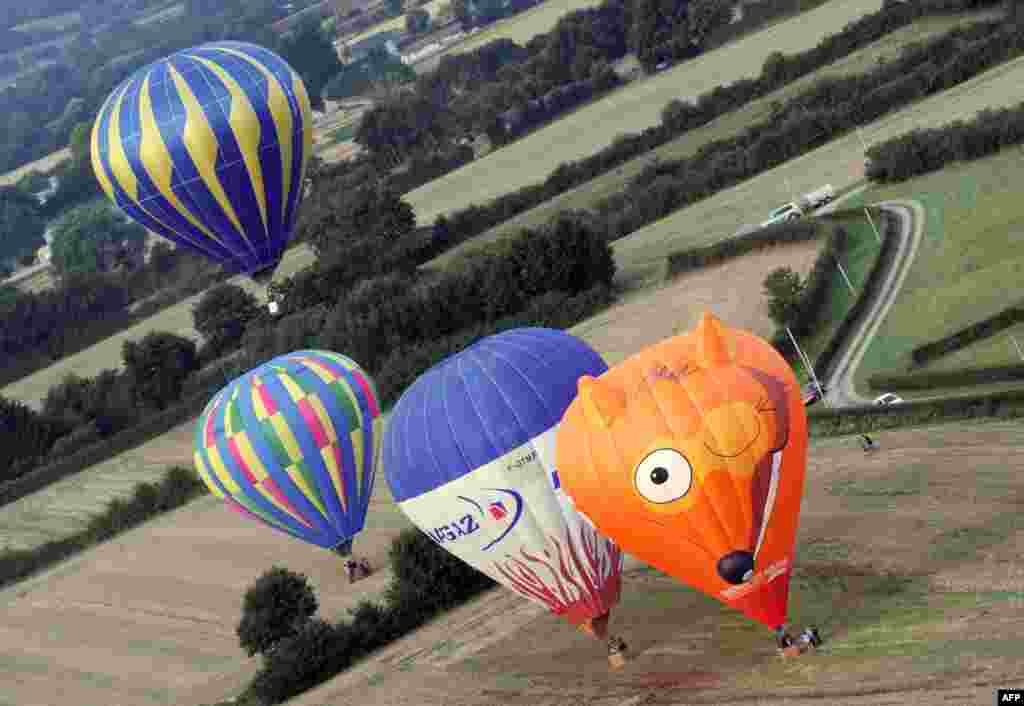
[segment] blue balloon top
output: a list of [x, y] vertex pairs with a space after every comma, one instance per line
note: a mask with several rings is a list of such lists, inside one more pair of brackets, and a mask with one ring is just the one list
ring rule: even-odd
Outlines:
[[397, 503], [421, 495], [465, 475], [553, 428], [576, 396], [578, 379], [584, 374], [597, 377], [609, 369], [599, 354], [583, 341], [562, 331], [542, 328], [519, 328], [489, 336], [427, 370], [407, 389], [393, 409], [383, 441], [382, 470]]

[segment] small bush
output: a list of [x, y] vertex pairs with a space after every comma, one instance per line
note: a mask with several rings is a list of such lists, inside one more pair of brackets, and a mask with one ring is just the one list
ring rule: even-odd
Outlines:
[[263, 666], [249, 687], [249, 691], [266, 704], [278, 704], [323, 682], [349, 666], [354, 656], [349, 649], [352, 635], [349, 626], [335, 626], [320, 619], [309, 619], [293, 635], [283, 638], [275, 649], [265, 654]]
[[250, 655], [271, 653], [279, 643], [298, 634], [315, 613], [318, 607], [318, 601], [306, 576], [292, 572], [282, 567], [273, 567], [258, 578], [246, 592], [243, 603], [243, 614], [236, 631], [241, 647]]

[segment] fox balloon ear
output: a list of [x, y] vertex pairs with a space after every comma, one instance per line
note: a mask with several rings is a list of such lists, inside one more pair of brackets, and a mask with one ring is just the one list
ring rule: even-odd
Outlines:
[[696, 329], [697, 339], [697, 362], [703, 368], [707, 368], [729, 364], [732, 360], [727, 345], [725, 332], [720, 321], [709, 312], [705, 312]]
[[617, 388], [603, 383], [588, 375], [584, 375], [578, 381], [578, 396], [581, 402], [586, 419], [591, 425], [607, 429], [622, 414], [626, 407], [625, 395]]

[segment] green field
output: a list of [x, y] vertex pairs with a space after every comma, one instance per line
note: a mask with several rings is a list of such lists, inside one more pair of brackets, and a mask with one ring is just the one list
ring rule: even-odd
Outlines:
[[[1020, 149], [1015, 146], [987, 159], [951, 165], [943, 170], [894, 185], [871, 188], [869, 200], [915, 198], [926, 208], [925, 239], [898, 298], [864, 356], [855, 378], [859, 385], [874, 373], [899, 373], [907, 370], [911, 348], [943, 337], [998, 312], [1021, 298], [1020, 284], [1024, 275], [1024, 240], [1019, 236], [1024, 225], [1024, 200], [1020, 199], [1019, 180], [1024, 175]], [[966, 366], [1011, 364], [1020, 361], [1008, 337], [1013, 332], [1024, 346], [1024, 327], [1018, 326], [930, 365], [929, 369], [952, 369]], [[1024, 99], [1020, 88], [1003, 104]], [[1024, 84], [1024, 74], [1015, 72], [1016, 84]]]
[[591, 209], [601, 200], [626, 188], [629, 182], [654, 160], [669, 161], [693, 156], [706, 143], [735, 136], [751, 125], [769, 119], [773, 102], [785, 102], [823, 78], [834, 78], [853, 75], [869, 71], [882, 59], [891, 60], [909, 43], [926, 40], [960, 25], [977, 21], [986, 15], [973, 14], [965, 16], [926, 18], [909, 27], [896, 31], [880, 41], [741, 108], [724, 115], [701, 128], [689, 131], [677, 139], [630, 161], [594, 179], [512, 218], [432, 261], [432, 265], [443, 265], [464, 252], [501, 238], [517, 234], [521, 229], [542, 226], [562, 210]]
[[1010, 327], [996, 334], [938, 359], [927, 365], [922, 369], [930, 371], [960, 370], [966, 368], [1002, 366], [1024, 362], [1014, 343], [1024, 352], [1024, 323]]
[[811, 48], [827, 35], [841, 30], [845, 24], [881, 7], [879, 0], [833, 0], [819, 8], [745, 37], [652, 77], [632, 83], [513, 143], [411, 192], [406, 198], [415, 209], [420, 223], [430, 223], [440, 214], [463, 208], [473, 203], [482, 204], [502, 194], [545, 179], [560, 163], [586, 157], [606, 146], [623, 132], [636, 132], [659, 122], [662, 109], [673, 98], [695, 97], [721, 84], [758, 75], [767, 56], [781, 46], [791, 53]]

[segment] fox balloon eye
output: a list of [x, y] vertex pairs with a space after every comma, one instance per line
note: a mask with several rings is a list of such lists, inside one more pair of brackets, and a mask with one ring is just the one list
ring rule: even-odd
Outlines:
[[638, 492], [648, 501], [660, 504], [672, 502], [685, 496], [692, 486], [693, 472], [691, 465], [683, 455], [674, 449], [659, 449], [649, 454], [638, 466], [635, 473], [635, 485]]

